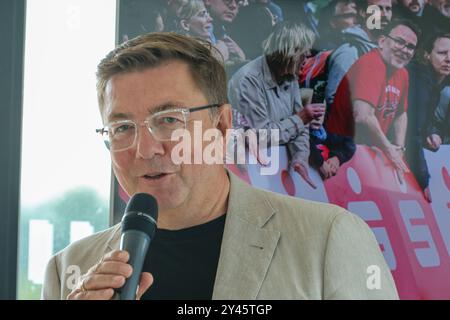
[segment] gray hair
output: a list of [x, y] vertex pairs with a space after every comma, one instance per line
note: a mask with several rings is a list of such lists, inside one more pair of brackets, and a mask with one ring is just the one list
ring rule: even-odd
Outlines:
[[311, 49], [315, 40], [315, 36], [314, 32], [303, 24], [298, 24], [291, 22], [286, 22], [278, 25], [275, 29], [263, 43], [263, 51], [266, 56], [277, 55], [283, 55], [286, 59], [290, 59], [300, 52], [301, 53], [305, 53]]

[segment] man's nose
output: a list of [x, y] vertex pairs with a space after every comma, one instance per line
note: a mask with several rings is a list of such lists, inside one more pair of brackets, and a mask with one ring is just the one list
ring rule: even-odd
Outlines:
[[445, 57], [445, 61], [448, 62], [450, 62], [450, 51], [448, 51]]
[[408, 47], [404, 46], [400, 49], [400, 50], [409, 57], [413, 55], [413, 53]]
[[157, 155], [164, 155], [164, 147], [161, 141], [157, 140], [149, 130], [146, 126], [142, 126], [138, 131], [136, 139], [137, 139], [136, 144], [136, 157], [144, 159], [150, 159]]

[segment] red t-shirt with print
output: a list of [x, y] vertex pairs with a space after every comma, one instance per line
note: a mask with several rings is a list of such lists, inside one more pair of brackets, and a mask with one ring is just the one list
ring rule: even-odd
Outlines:
[[338, 86], [334, 101], [327, 115], [326, 128], [329, 132], [346, 136], [354, 137], [355, 133], [355, 126], [352, 107], [352, 101], [359, 100], [365, 101], [375, 108], [375, 114], [382, 130], [386, 135], [394, 118], [407, 110], [408, 82], [408, 71], [404, 68], [396, 70], [388, 79], [387, 74], [387, 68], [378, 49], [373, 49], [354, 63]]

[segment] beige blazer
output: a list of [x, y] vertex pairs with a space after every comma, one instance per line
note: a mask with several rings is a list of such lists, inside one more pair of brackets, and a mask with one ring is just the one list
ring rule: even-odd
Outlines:
[[[389, 269], [386, 264], [374, 235], [364, 221], [338, 206], [303, 200], [262, 190], [250, 186], [229, 172], [231, 184], [228, 207], [218, 267], [212, 299], [398, 299], [397, 292]], [[42, 299], [65, 299], [70, 291], [70, 286], [74, 284], [78, 269], [82, 274], [99, 261], [105, 253], [119, 248], [120, 224], [101, 232], [97, 233], [72, 244], [51, 258], [47, 266], [42, 295]]]

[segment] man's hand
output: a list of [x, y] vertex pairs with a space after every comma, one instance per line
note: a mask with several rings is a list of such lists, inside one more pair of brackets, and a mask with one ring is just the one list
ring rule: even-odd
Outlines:
[[442, 144], [442, 140], [440, 136], [436, 134], [431, 134], [431, 135], [427, 137], [427, 143], [429, 148], [433, 150], [437, 150], [439, 149], [441, 144]]
[[320, 130], [321, 126], [322, 128], [322, 123], [323, 123], [320, 119], [320, 118], [318, 119], [312, 119], [310, 122], [310, 128], [314, 130]]
[[225, 44], [227, 47], [230, 54], [231, 55], [233, 55], [242, 61], [246, 59], [245, 53], [244, 52], [235, 41], [228, 36], [226, 36], [222, 38], [222, 40]]
[[311, 187], [315, 189], [317, 188], [316, 186], [309, 176], [308, 170], [308, 166], [304, 164], [301, 162], [297, 161], [292, 164], [293, 169], [308, 183]]
[[269, 162], [263, 155], [260, 149], [259, 148], [257, 139], [249, 139], [249, 146], [248, 144], [250, 154], [251, 154], [256, 158], [257, 162], [263, 166], [267, 166], [269, 163]]
[[324, 161], [322, 165], [319, 169], [321, 175], [324, 180], [332, 177], [332, 172], [330, 166], [328, 162]]
[[216, 44], [213, 46], [221, 53], [223, 60], [224, 61], [228, 61], [229, 57], [229, 52], [228, 48], [223, 40], [218, 40]]
[[325, 114], [325, 105], [322, 103], [316, 103], [314, 104], [308, 104], [303, 107], [298, 114], [298, 115], [302, 120], [304, 124], [308, 124], [310, 122], [314, 119], [318, 119]]
[[332, 176], [336, 175], [340, 167], [340, 163], [339, 159], [335, 156], [332, 157], [325, 161], [329, 165], [332, 175]]
[[[113, 298], [115, 289], [121, 288], [124, 284], [126, 279], [132, 275], [132, 267], [127, 263], [129, 259], [129, 253], [125, 251], [117, 250], [109, 253], [104, 256], [101, 261], [91, 268], [85, 275], [81, 276], [78, 286], [68, 295], [67, 299], [72, 300], [109, 300]], [[141, 273], [141, 277], [137, 293], [137, 299], [139, 300], [145, 292], [150, 287], [153, 282], [153, 278], [151, 274], [147, 272]]]
[[430, 191], [429, 186], [427, 187], [423, 190], [423, 194], [426, 201], [430, 203], [432, 202], [431, 192]]
[[409, 171], [402, 159], [403, 155], [402, 147], [391, 144], [383, 150], [388, 159], [391, 161], [398, 175], [398, 177], [401, 183], [405, 182], [404, 181], [404, 173]]

